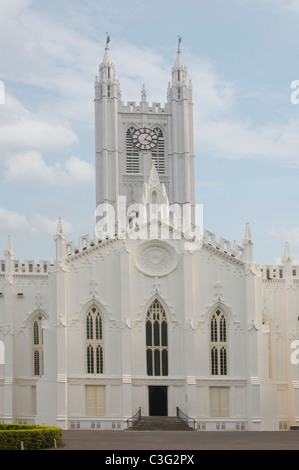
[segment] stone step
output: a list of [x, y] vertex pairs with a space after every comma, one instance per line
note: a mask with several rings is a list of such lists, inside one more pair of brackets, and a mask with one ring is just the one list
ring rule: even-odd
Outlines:
[[153, 416], [148, 417], [141, 417], [139, 421], [130, 429], [136, 431], [188, 431], [193, 429], [191, 428], [179, 418], [177, 417]]

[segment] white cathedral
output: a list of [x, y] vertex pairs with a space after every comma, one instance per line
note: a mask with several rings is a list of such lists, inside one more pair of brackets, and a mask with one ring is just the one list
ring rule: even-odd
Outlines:
[[0, 261], [0, 354], [0, 422], [55, 425], [65, 429], [126, 429], [126, 421], [140, 410], [143, 416], [175, 416], [178, 408], [195, 421], [197, 430], [286, 430], [299, 424], [299, 364], [291, 360], [292, 348], [299, 336], [299, 268], [293, 265], [288, 244], [280, 266], [257, 266], [254, 261], [254, 245], [249, 226], [246, 227], [244, 241], [237, 245], [197, 226], [195, 196], [192, 90], [179, 46], [165, 105], [149, 104], [143, 87], [140, 102], [123, 103], [108, 43], [95, 85], [95, 142], [97, 227], [94, 236], [84, 235], [75, 243], [67, 240], [60, 220], [55, 238], [56, 262], [15, 260], [12, 242], [8, 240], [4, 259]]

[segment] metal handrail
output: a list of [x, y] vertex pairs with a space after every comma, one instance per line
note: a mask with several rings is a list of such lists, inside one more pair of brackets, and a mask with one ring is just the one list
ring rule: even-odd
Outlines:
[[127, 419], [127, 429], [129, 429], [135, 425], [140, 420], [141, 416], [141, 407], [139, 407], [139, 409], [137, 413], [131, 417], [132, 418]]
[[194, 431], [196, 428], [196, 420], [193, 418], [191, 418], [184, 413], [179, 407], [176, 407], [176, 409], [177, 417], [178, 417], [190, 427], [191, 427], [190, 424], [191, 421]]

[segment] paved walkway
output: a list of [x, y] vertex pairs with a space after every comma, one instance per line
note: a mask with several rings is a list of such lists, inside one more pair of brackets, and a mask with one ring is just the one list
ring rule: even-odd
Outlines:
[[181, 450], [299, 450], [299, 431], [281, 432], [201, 432], [197, 431], [191, 432], [178, 432], [174, 431], [170, 432], [160, 431], [151, 432], [145, 431], [141, 432], [129, 431], [81, 431], [64, 431], [62, 436], [66, 447], [57, 450], [106, 450], [107, 452], [120, 450], [125, 451], [133, 451], [142, 450], [146, 451], [169, 450], [177, 451]]

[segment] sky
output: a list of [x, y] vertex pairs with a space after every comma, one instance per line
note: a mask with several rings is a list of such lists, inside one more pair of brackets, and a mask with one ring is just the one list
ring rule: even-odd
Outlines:
[[218, 241], [222, 237], [242, 245], [246, 223], [250, 223], [255, 246], [255, 261], [261, 265], [279, 263], [288, 241], [293, 259], [299, 263], [299, 217], [297, 208], [299, 200], [299, 0], [150, 0], [108, 0], [0, 0], [0, 258], [4, 258], [7, 239], [11, 237], [16, 259], [25, 260], [55, 260], [55, 236], [58, 218], [62, 217], [64, 230], [69, 242], [87, 234], [93, 236], [95, 227], [94, 82], [104, 55], [107, 33], [111, 36], [110, 51], [120, 85], [123, 101], [140, 101], [142, 87], [145, 83], [148, 101], [165, 104], [168, 84], [176, 57], [178, 36], [182, 36], [181, 51], [193, 88], [196, 186], [196, 202], [203, 205], [205, 229], [214, 232]]

